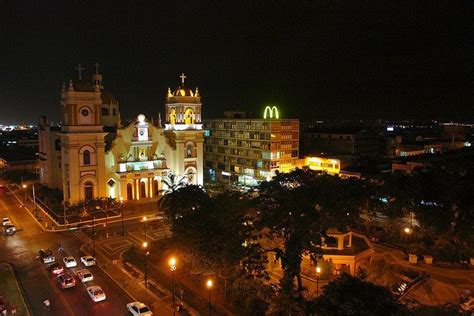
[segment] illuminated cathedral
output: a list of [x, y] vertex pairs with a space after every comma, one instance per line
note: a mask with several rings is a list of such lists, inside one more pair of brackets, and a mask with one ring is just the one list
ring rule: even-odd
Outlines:
[[194, 184], [203, 185], [203, 137], [200, 94], [197, 87], [194, 91], [185, 86], [186, 75], [181, 75], [181, 85], [174, 90], [168, 89], [165, 105], [165, 121], [162, 125], [160, 114], [157, 118], [148, 118], [140, 113], [128, 126], [122, 126], [119, 109], [119, 103], [113, 95], [103, 87], [103, 79], [97, 65], [91, 81], [82, 78], [82, 66], [78, 66], [78, 79], [70, 81], [62, 87], [60, 99], [61, 123], [59, 127], [50, 125], [45, 117], [40, 117], [39, 128], [40, 181], [48, 187], [62, 189], [66, 203], [74, 204], [80, 201], [102, 197], [108, 197], [126, 200], [150, 199], [159, 196], [165, 187], [162, 179], [172, 173]]

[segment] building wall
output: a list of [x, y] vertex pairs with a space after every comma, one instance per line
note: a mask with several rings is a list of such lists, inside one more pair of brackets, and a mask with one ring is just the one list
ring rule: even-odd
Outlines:
[[294, 167], [299, 155], [299, 121], [295, 119], [239, 119], [225, 118], [204, 121], [204, 128], [209, 130], [209, 136], [205, 138], [204, 153], [205, 167], [211, 177], [214, 173], [217, 180], [230, 183], [236, 181], [244, 182], [249, 181], [249, 185], [253, 182], [268, 179], [278, 170], [283, 172], [288, 171]]
[[377, 140], [376, 135], [368, 131], [346, 132], [317, 132], [308, 131], [303, 135], [306, 151], [310, 153], [349, 154], [363, 156], [374, 156], [378, 154]]

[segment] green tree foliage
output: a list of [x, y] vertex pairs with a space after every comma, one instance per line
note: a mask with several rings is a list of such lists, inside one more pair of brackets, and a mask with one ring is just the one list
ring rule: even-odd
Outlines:
[[342, 276], [327, 284], [324, 289], [324, 292], [317, 298], [308, 302], [306, 314], [327, 315], [390, 315], [401, 314], [403, 309], [398, 303], [396, 298], [385, 287], [377, 286], [372, 283], [363, 281], [344, 273]]

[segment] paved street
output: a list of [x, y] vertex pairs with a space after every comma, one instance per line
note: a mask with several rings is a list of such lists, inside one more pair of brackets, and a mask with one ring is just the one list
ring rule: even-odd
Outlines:
[[[2, 236], [0, 244], [0, 260], [12, 264], [16, 273], [19, 282], [25, 294], [25, 299], [35, 316], [44, 314], [55, 315], [127, 315], [125, 304], [133, 300], [125, 292], [98, 267], [93, 267], [89, 270], [94, 274], [94, 284], [101, 285], [107, 297], [105, 301], [98, 303], [94, 303], [87, 294], [83, 285], [78, 283], [74, 288], [62, 290], [58, 285], [48, 269], [38, 258], [38, 250], [42, 248], [51, 248], [55, 254], [57, 263], [63, 257], [57, 253], [58, 243], [60, 241], [68, 254], [74, 256], [78, 262], [78, 269], [84, 266], [78, 261], [82, 254], [80, 250], [81, 242], [70, 232], [61, 232], [49, 233], [42, 230], [32, 217], [9, 192], [5, 187], [0, 187], [0, 217], [9, 217], [13, 224], [18, 228], [18, 232], [12, 236]], [[51, 303], [51, 311], [46, 311], [42, 305], [43, 299], [49, 299]]]

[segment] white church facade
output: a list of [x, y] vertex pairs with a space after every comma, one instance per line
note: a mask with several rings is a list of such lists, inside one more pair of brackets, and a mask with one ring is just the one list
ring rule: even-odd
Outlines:
[[122, 200], [137, 200], [157, 197], [165, 187], [161, 180], [171, 172], [193, 184], [203, 185], [203, 136], [201, 110], [201, 99], [198, 89], [194, 91], [184, 86], [185, 76], [181, 75], [181, 85], [173, 91], [169, 88], [165, 104], [165, 123], [163, 127], [160, 115], [154, 120], [140, 114], [126, 126], [122, 126], [121, 122], [118, 102], [111, 93], [104, 89], [101, 76], [97, 69], [90, 82], [81, 78], [81, 69], [79, 65], [79, 80], [71, 81], [62, 88], [60, 105], [62, 122], [60, 127], [50, 126], [44, 117], [40, 118], [39, 129], [39, 145], [40, 181], [48, 187], [62, 190], [66, 203], [73, 204], [85, 200], [103, 197], [109, 197]]

